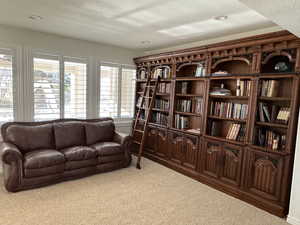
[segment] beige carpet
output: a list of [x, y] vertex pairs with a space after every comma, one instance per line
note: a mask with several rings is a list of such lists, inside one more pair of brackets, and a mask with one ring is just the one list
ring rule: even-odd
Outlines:
[[93, 176], [73, 181], [61, 183], [43, 188], [20, 192], [15, 194], [7, 193], [2, 186], [0, 192], [0, 225], [125, 225], [156, 225], [160, 224], [173, 225], [267, 225], [284, 225], [288, 224], [283, 220], [270, 214], [220, 192], [149, 160], [144, 159], [142, 164], [144, 168], [140, 171], [135, 169], [133, 165], [129, 168], [108, 173]]

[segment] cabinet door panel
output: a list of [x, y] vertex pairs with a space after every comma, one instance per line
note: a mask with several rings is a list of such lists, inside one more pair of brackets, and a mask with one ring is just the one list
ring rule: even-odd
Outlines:
[[157, 139], [156, 137], [157, 133], [157, 129], [153, 128], [148, 128], [148, 130], [145, 143], [145, 151], [152, 153], [154, 153], [156, 148], [157, 143], [156, 139]]
[[161, 157], [166, 158], [167, 158], [168, 154], [167, 131], [163, 130], [158, 130], [157, 135], [157, 145], [156, 154]]
[[228, 183], [237, 186], [241, 185], [240, 184], [241, 173], [242, 167], [241, 169], [242, 163], [242, 155], [243, 151], [239, 146], [229, 145], [225, 145], [224, 147], [223, 145], [222, 158], [222, 164], [220, 176], [221, 180]]
[[218, 177], [219, 169], [219, 163], [221, 151], [221, 146], [217, 143], [212, 142], [208, 141], [204, 141], [204, 146], [202, 149], [202, 172], [206, 175], [216, 178]]
[[253, 151], [248, 151], [248, 164], [246, 174], [247, 174], [246, 181], [246, 187], [248, 191], [261, 197], [271, 200], [276, 200], [276, 201], [280, 200], [280, 196], [282, 183], [281, 184], [283, 170], [284, 158], [281, 156], [275, 155], [268, 153], [259, 152]]
[[181, 164], [183, 156], [182, 153], [182, 149], [184, 148], [185, 144], [185, 142], [183, 136], [179, 136], [178, 134], [172, 133], [171, 132], [170, 139], [170, 143], [169, 152], [170, 160], [179, 164]]
[[198, 150], [198, 142], [197, 138], [193, 137], [185, 137], [185, 147], [183, 150], [183, 165], [194, 170], [196, 169], [197, 160]]

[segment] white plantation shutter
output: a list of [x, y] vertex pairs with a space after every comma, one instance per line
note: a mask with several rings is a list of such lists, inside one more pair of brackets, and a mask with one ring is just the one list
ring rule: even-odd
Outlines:
[[14, 118], [14, 97], [13, 72], [13, 56], [11, 55], [5, 54], [1, 54], [1, 51], [0, 54], [0, 122], [12, 121]]
[[112, 117], [116, 118], [118, 115], [118, 81], [119, 67], [115, 66], [100, 65], [100, 93], [99, 116], [102, 117]]
[[34, 64], [34, 120], [36, 121], [56, 119], [60, 118], [60, 65], [59, 60], [48, 59], [40, 58], [34, 58], [33, 62]]
[[121, 83], [121, 113], [121, 118], [133, 118], [134, 114], [135, 91], [135, 85], [136, 69], [122, 68]]
[[85, 63], [69, 62], [64, 62], [64, 118], [79, 118], [83, 119], [86, 118], [86, 86], [87, 66]]

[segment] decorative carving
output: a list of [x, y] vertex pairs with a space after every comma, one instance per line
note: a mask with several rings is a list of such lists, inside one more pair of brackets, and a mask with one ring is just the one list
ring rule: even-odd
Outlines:
[[274, 194], [276, 186], [276, 177], [277, 169], [273, 162], [267, 159], [259, 159], [255, 162], [254, 167], [253, 186], [258, 190], [271, 194]]
[[278, 50], [271, 52], [263, 52], [262, 55], [261, 63], [263, 64], [267, 64], [269, 60], [275, 56], [284, 56], [288, 57], [289, 61], [291, 62], [295, 62], [296, 60], [297, 53], [297, 49], [287, 49], [283, 50]]

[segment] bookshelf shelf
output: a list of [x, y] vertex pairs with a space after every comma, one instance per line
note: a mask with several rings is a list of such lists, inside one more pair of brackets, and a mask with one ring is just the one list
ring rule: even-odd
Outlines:
[[179, 97], [203, 97], [203, 95], [197, 94], [183, 94], [177, 93], [176, 96]]
[[230, 121], [242, 123], [246, 123], [248, 121], [241, 119], [227, 118], [215, 116], [208, 116], [209, 119], [213, 119], [220, 120]]
[[263, 147], [256, 145], [250, 144], [249, 146], [255, 149], [260, 151], [267, 152], [280, 155], [285, 156], [289, 154], [290, 153], [287, 153], [282, 150], [274, 150], [264, 147]]
[[287, 102], [291, 101], [291, 98], [285, 97], [264, 97], [260, 96], [258, 99], [258, 100], [265, 101], [280, 101], [278, 102], [282, 101], [280, 102], [285, 101], [289, 101]]
[[169, 111], [167, 110], [156, 108], [152, 108], [153, 111], [156, 111], [165, 113], [169, 113]]
[[184, 133], [188, 134], [195, 135], [199, 136], [201, 134], [200, 131], [197, 133], [188, 131], [188, 129], [183, 129], [173, 128], [169, 128], [175, 131], [183, 132]]
[[288, 125], [284, 124], [275, 123], [263, 122], [256, 122], [256, 125], [263, 126], [272, 127], [279, 128], [288, 129]]
[[170, 94], [168, 93], [156, 93], [157, 96], [170, 96]]
[[188, 116], [192, 116], [201, 117], [201, 115], [199, 114], [194, 113], [186, 112], [175, 111], [176, 114], [184, 115]]
[[175, 80], [179, 82], [182, 81], [202, 81], [205, 79], [202, 77], [196, 77], [188, 76], [186, 77], [176, 77]]
[[215, 99], [225, 99], [240, 100], [247, 100], [250, 98], [247, 96], [231, 96], [215, 95], [209, 95], [210, 98]]
[[227, 139], [223, 137], [220, 137], [208, 135], [206, 134], [207, 135], [203, 135], [206, 137], [217, 141], [226, 142], [231, 144], [240, 145], [245, 145], [245, 143], [243, 142], [233, 140]]

